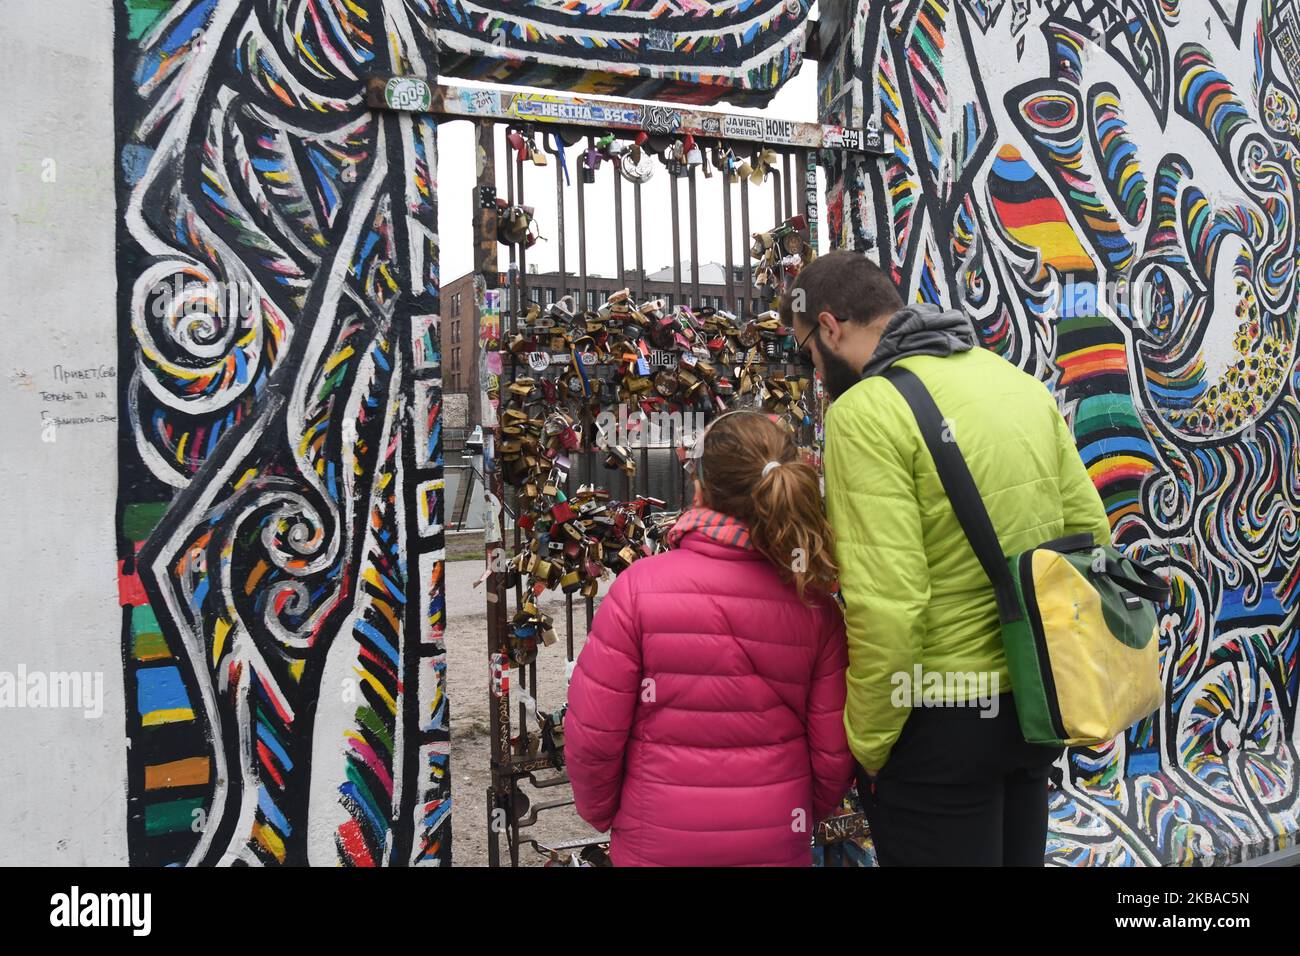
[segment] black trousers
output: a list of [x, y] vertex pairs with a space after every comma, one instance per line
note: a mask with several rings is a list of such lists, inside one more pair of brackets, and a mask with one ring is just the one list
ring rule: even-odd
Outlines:
[[873, 788], [859, 766], [859, 790], [881, 866], [1043, 866], [1046, 846], [1049, 768], [1062, 749], [1028, 744], [1023, 739], [1010, 693], [997, 698], [997, 716], [980, 716], [985, 712], [973, 707], [934, 707], [913, 709]]

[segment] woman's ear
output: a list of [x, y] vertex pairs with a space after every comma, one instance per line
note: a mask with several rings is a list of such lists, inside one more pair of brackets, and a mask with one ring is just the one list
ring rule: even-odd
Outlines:
[[691, 507], [699, 508], [704, 507], [704, 501], [702, 485], [698, 480], [693, 482], [694, 488], [692, 503]]

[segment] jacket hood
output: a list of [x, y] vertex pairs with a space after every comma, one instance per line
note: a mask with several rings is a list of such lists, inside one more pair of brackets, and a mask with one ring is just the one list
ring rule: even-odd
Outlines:
[[862, 376], [867, 377], [882, 372], [898, 360], [914, 355], [944, 356], [970, 350], [978, 345], [976, 333], [968, 316], [959, 310], [945, 310], [933, 304], [915, 304], [899, 310], [889, 319], [876, 350], [862, 370]]

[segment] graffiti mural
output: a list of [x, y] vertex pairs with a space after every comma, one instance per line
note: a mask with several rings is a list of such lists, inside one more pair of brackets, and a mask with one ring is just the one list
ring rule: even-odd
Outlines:
[[1297, 377], [1297, 203], [1300, 199], [1300, 25], [1293, 0], [897, 0], [858, 5], [820, 76], [822, 121], [873, 121], [896, 138], [892, 157], [832, 167], [827, 207], [834, 242], [875, 254], [910, 297], [963, 308], [973, 316], [985, 345], [1041, 379], [1055, 391], [1109, 512], [1117, 545], [1161, 568], [1174, 587], [1160, 620], [1166, 706], [1105, 747], [1068, 751], [1053, 796], [1049, 861], [1061, 864], [1221, 863], [1292, 844], [1298, 828], [1297, 727], [1300, 556]]
[[812, 0], [679, 0], [675, 2], [584, 2], [580, 0], [446, 0], [435, 4], [444, 75], [578, 92], [706, 104], [725, 98], [734, 105], [765, 106], [783, 83], [799, 69], [803, 59], [804, 27]]
[[438, 327], [435, 127], [430, 117], [372, 113], [362, 102], [362, 79], [370, 72], [437, 74], [429, 0], [118, 0], [116, 37], [120, 355], [119, 552], [128, 719], [129, 859], [139, 865], [234, 864], [408, 865], [450, 863], [449, 745], [443, 645], [441, 387]]

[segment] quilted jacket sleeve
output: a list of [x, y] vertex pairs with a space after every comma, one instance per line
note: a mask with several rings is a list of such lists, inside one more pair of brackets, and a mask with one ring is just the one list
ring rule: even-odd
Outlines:
[[895, 673], [911, 674], [921, 655], [925, 623], [924, 614], [930, 598], [930, 577], [911, 457], [900, 436], [910, 435], [910, 423], [897, 411], [902, 399], [884, 389], [859, 386], [834, 404], [827, 414], [825, 464], [826, 508], [836, 539], [835, 551], [844, 598], [849, 660], [845, 722], [849, 744], [856, 759], [869, 771], [882, 769], [911, 709], [892, 701]]
[[630, 574], [619, 575], [597, 610], [586, 645], [579, 656], [569, 688], [565, 724], [565, 756], [578, 814], [598, 831], [608, 831], [618, 809], [622, 784], [625, 748], [640, 689], [641, 673], [640, 638], [636, 623]]
[[807, 714], [807, 739], [813, 779], [813, 812], [815, 820], [821, 820], [835, 810], [854, 779], [853, 757], [848, 747], [844, 724], [844, 708], [846, 696], [845, 674], [848, 662], [847, 647], [843, 619], [837, 608], [830, 608], [828, 614], [828, 624], [809, 687]]
[[1096, 488], [1081, 459], [1071, 430], [1057, 409], [1053, 408], [1060, 455], [1059, 485], [1063, 511], [1065, 536], [1091, 532], [1097, 545], [1111, 545], [1111, 530], [1105, 507]]

